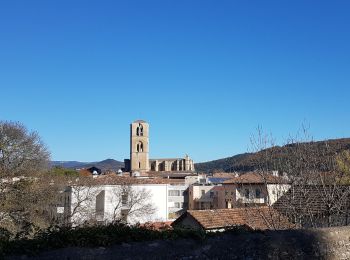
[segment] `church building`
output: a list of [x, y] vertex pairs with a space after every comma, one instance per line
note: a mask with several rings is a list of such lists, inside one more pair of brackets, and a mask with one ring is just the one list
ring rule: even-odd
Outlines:
[[193, 160], [187, 155], [183, 158], [152, 159], [149, 159], [149, 124], [142, 120], [138, 120], [130, 124], [130, 160], [125, 160], [125, 170], [132, 172], [138, 171], [139, 172], [195, 172], [194, 164]]

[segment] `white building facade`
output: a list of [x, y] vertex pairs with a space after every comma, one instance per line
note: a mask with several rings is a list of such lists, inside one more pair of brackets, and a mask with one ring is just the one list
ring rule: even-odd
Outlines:
[[79, 225], [85, 222], [94, 221], [101, 223], [108, 223], [117, 220], [123, 220], [130, 224], [165, 221], [173, 220], [181, 213], [188, 208], [188, 185], [184, 184], [134, 184], [130, 185], [105, 185], [83, 186], [69, 186], [62, 195], [62, 206], [57, 209], [58, 218], [67, 223], [74, 225]]

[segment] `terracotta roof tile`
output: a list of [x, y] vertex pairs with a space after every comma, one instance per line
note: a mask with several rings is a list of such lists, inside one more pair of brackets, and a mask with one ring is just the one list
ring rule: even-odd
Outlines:
[[[281, 215], [276, 211], [272, 208], [267, 206], [261, 207], [251, 207], [239, 208], [227, 209], [205, 210], [190, 210], [185, 213], [191, 216], [205, 229], [216, 229], [234, 226], [247, 226], [252, 229], [256, 230], [257, 229], [261, 230], [272, 229], [289, 229], [294, 227], [294, 225], [288, 221], [288, 219]], [[179, 220], [177, 220], [173, 223], [175, 223]]]
[[214, 173], [212, 177], [219, 178], [232, 178], [234, 177], [234, 173], [218, 172], [220, 173]]
[[272, 184], [276, 183], [278, 184], [283, 183], [287, 183], [287, 182], [284, 178], [275, 176], [268, 174], [260, 174], [256, 172], [249, 172], [237, 177], [235, 177], [229, 180], [225, 181], [224, 180], [224, 184], [242, 184], [247, 183], [245, 184], [251, 183], [249, 184], [258, 183], [267, 183]]
[[138, 185], [147, 184], [185, 184], [184, 180], [180, 179], [155, 178], [140, 178], [123, 176], [119, 176], [112, 174], [108, 175], [104, 175], [94, 177], [96, 178], [90, 177], [86, 177], [84, 178], [89, 178], [89, 180], [82, 180], [82, 183], [86, 183], [90, 185], [129, 185], [134, 184]]
[[141, 223], [141, 227], [146, 227], [144, 228], [155, 230], [167, 230], [172, 229], [172, 225], [171, 227], [172, 221], [168, 221], [166, 222], [149, 222], [142, 224]]
[[294, 214], [298, 214], [301, 216], [307, 216], [311, 214], [314, 215], [327, 213], [329, 200], [329, 194], [332, 194], [334, 200], [340, 204], [335, 204], [333, 205], [341, 207], [343, 201], [349, 197], [347, 197], [350, 191], [350, 187], [346, 185], [335, 188], [333, 185], [305, 185], [297, 186], [297, 185], [290, 188], [283, 196], [278, 199], [274, 205], [274, 208], [280, 212], [287, 215]]

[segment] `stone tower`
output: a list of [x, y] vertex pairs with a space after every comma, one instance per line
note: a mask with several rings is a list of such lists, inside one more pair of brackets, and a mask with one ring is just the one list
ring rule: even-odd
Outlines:
[[130, 164], [131, 172], [137, 171], [142, 172], [149, 171], [149, 124], [142, 120], [138, 120], [130, 124]]

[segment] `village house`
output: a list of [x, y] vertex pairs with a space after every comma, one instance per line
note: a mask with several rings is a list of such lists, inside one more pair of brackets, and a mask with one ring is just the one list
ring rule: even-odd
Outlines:
[[203, 230], [208, 232], [215, 231], [222, 231], [234, 228], [241, 228], [255, 230], [265, 230], [269, 229], [273, 230], [288, 229], [293, 228], [294, 224], [290, 223], [287, 218], [281, 215], [271, 207], [265, 206], [260, 207], [250, 207], [227, 209], [201, 210], [189, 210], [184, 213], [176, 220], [172, 224], [173, 227], [179, 227]]
[[205, 182], [199, 182], [192, 184], [189, 188], [189, 210], [219, 209], [240, 207], [247, 204], [252, 205], [272, 205], [288, 190], [290, 186], [285, 178], [284, 178], [270, 174], [263, 175], [256, 172], [250, 172], [239, 176], [239, 175], [228, 174], [221, 176], [206, 177]]
[[130, 124], [130, 159], [125, 159], [125, 164], [124, 171], [119, 171], [115, 174], [102, 175], [98, 168], [84, 169], [84, 172], [80, 172], [82, 176], [90, 176], [91, 180], [87, 182], [70, 184], [61, 195], [61, 199], [57, 208], [52, 213], [60, 222], [75, 225], [90, 221], [94, 221], [100, 223], [107, 223], [115, 220], [120, 219], [131, 224], [159, 221], [167, 221], [176, 219], [181, 213], [188, 209], [188, 188], [190, 184], [199, 180], [195, 173], [194, 162], [187, 154], [184, 158], [156, 159], [149, 159], [149, 124], [142, 120], [137, 120]]
[[220, 184], [216, 185], [207, 183], [209, 184], [193, 183], [189, 188], [189, 209], [193, 210], [214, 209], [225, 208], [225, 201], [221, 198], [224, 198], [224, 191], [225, 193], [224, 187]]
[[273, 206], [276, 210], [301, 226], [306, 228], [315, 227], [346, 226], [350, 224], [350, 185], [332, 185], [312, 184], [314, 185], [306, 184], [295, 184], [275, 202]]
[[224, 192], [224, 197], [222, 198], [225, 202], [225, 208], [230, 208], [239, 207], [247, 204], [264, 205], [271, 205], [275, 203], [290, 187], [287, 179], [271, 174], [264, 174], [257, 172], [249, 172], [231, 179], [223, 182]]
[[188, 187], [183, 180], [174, 179], [150, 178], [124, 177], [113, 175], [105, 175], [93, 178], [87, 183], [74, 183], [67, 187], [61, 195], [61, 199], [56, 212], [56, 219], [63, 223], [68, 224], [77, 225], [93, 221], [100, 223], [109, 223], [116, 220], [123, 220], [130, 224], [162, 221], [170, 221], [175, 219], [188, 208]]

